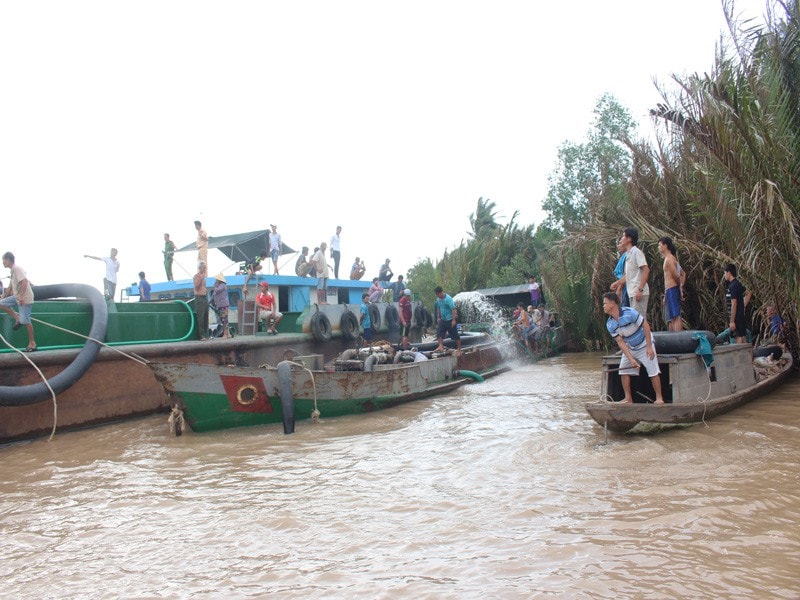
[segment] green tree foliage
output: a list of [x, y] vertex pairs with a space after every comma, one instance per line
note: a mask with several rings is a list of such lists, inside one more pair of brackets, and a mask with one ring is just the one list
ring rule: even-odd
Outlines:
[[[565, 237], [552, 243], [539, 264], [548, 265], [552, 296], [559, 302], [564, 322], [575, 320], [573, 335], [602, 336], [599, 300], [612, 278], [614, 240], [627, 224], [638, 227], [641, 245], [651, 263], [649, 320], [656, 329], [663, 329], [663, 279], [654, 243], [662, 236], [672, 237], [679, 250], [678, 258], [689, 276], [684, 314], [688, 327], [720, 330], [726, 326], [722, 266], [729, 261], [738, 265], [740, 278], [754, 294], [753, 326], [757, 334], [766, 327], [759, 315], [764, 305], [772, 302], [793, 327], [792, 346], [797, 347], [800, 288], [800, 42], [800, 3], [769, 0], [765, 24], [737, 20], [733, 0], [723, 2], [730, 32], [719, 44], [712, 69], [703, 74], [673, 76], [673, 88], [661, 90], [663, 100], [651, 112], [658, 130], [654, 142], [634, 140], [625, 124], [625, 112], [616, 110], [611, 102], [598, 105], [598, 118], [586, 144], [565, 144], [559, 153], [562, 163], [553, 176], [546, 206], [551, 214], [546, 224]], [[580, 295], [588, 292], [593, 302], [582, 309], [577, 306]], [[581, 309], [594, 312], [594, 323], [581, 321]], [[559, 280], [557, 264], [566, 272]]]
[[536, 251], [533, 236], [534, 226], [521, 227], [517, 222], [518, 212], [514, 213], [506, 225], [499, 223], [494, 201], [479, 197], [475, 211], [469, 218], [471, 229], [459, 246], [444, 254], [441, 260], [434, 266], [429, 259], [418, 262], [408, 273], [409, 285], [419, 292], [422, 285], [429, 289], [421, 297], [427, 306], [434, 301], [433, 288], [438, 284], [452, 294], [462, 291], [479, 289], [491, 286], [499, 286], [524, 283], [528, 275], [536, 270]]
[[663, 102], [651, 111], [661, 131], [656, 145], [631, 144], [635, 168], [630, 187], [634, 221], [653, 238], [670, 234], [682, 249], [681, 261], [689, 274], [696, 319], [688, 324], [720, 330], [727, 322], [723, 306], [722, 264], [730, 261], [738, 265], [741, 279], [754, 294], [756, 331], [765, 327], [758, 312], [766, 303], [774, 303], [797, 331], [797, 305], [800, 298], [800, 177], [800, 11], [798, 2], [769, 2], [765, 24], [736, 21], [734, 2], [724, 1], [730, 35], [719, 45], [711, 73], [672, 77], [677, 89], [662, 91]]
[[608, 211], [627, 204], [626, 184], [629, 176], [631, 164], [630, 153], [626, 145], [636, 126], [628, 111], [609, 94], [605, 94], [598, 101], [594, 110], [595, 117], [585, 143], [563, 142], [558, 151], [558, 165], [548, 179], [548, 193], [542, 207], [548, 214], [546, 226], [569, 233], [580, 230], [602, 218]]
[[[559, 164], [549, 178], [549, 192], [543, 205], [549, 216], [536, 233], [542, 277], [550, 290], [549, 302], [560, 314], [568, 342], [574, 348], [595, 348], [597, 340], [603, 340], [603, 316], [596, 307], [598, 295], [606, 291], [613, 271], [614, 249], [613, 236], [606, 225], [608, 221], [615, 221], [630, 208], [627, 187], [631, 172], [631, 155], [629, 147], [635, 124], [628, 111], [607, 93], [598, 100], [594, 110], [594, 119], [584, 143], [565, 142], [559, 149]], [[600, 277], [601, 272], [608, 273], [608, 278]]]

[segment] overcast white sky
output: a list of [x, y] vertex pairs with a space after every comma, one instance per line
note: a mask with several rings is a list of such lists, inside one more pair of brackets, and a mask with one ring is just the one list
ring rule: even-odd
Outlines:
[[[613, 94], [648, 128], [647, 110], [659, 99], [652, 80], [667, 81], [669, 74], [708, 70], [724, 23], [720, 0], [623, 0], [544, 3], [529, 1], [403, 1], [212, 2], [194, 1], [57, 1], [0, 3], [0, 194], [4, 205], [0, 251], [12, 250], [34, 284], [79, 282], [102, 286], [103, 264], [83, 258], [83, 254], [106, 255], [111, 245], [120, 248], [120, 284], [132, 284], [143, 269], [151, 282], [164, 279], [161, 257], [164, 231], [180, 246], [195, 240], [193, 220], [200, 218], [211, 236], [260, 229], [277, 222], [285, 243], [296, 248], [318, 245], [342, 225], [343, 272], [347, 272], [355, 254], [364, 257], [371, 277], [385, 257], [391, 257], [395, 273], [403, 273], [421, 257], [438, 258], [465, 238], [479, 197], [494, 200], [503, 224], [518, 209], [521, 226], [542, 221], [541, 203], [560, 142], [584, 140], [596, 101], [605, 91]], [[194, 265], [194, 253], [177, 255], [176, 277], [188, 276]], [[210, 251], [211, 272], [236, 270], [219, 251]], [[764, 12], [764, 1], [740, 0], [738, 9], [755, 18]]]

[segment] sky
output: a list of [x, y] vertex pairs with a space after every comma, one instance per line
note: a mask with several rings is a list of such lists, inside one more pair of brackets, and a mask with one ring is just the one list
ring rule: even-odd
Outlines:
[[[308, 1], [302, 2], [74, 1], [0, 2], [0, 196], [4, 205], [0, 252], [11, 250], [33, 284], [76, 282], [102, 287], [104, 265], [83, 255], [107, 256], [111, 246], [119, 248], [119, 287], [135, 282], [143, 269], [151, 283], [163, 280], [163, 233], [168, 232], [179, 247], [194, 241], [196, 218], [212, 236], [263, 229], [275, 222], [285, 243], [296, 249], [329, 241], [337, 225], [342, 225], [342, 276], [357, 255], [364, 259], [371, 278], [386, 257], [399, 275], [427, 256], [435, 261], [469, 237], [469, 219], [480, 197], [494, 202], [498, 222], [505, 225], [516, 211], [519, 225], [539, 224], [545, 218], [540, 206], [562, 142], [584, 142], [597, 100], [607, 92], [628, 108], [644, 132], [651, 126], [647, 111], [661, 99], [653, 81], [669, 84], [670, 75], [709, 71], [724, 24], [721, 0], [625, 0], [542, 3], [530, 1]], [[195, 253], [176, 254], [175, 277], [187, 278], [195, 271]], [[218, 251], [209, 252], [209, 273], [235, 273], [236, 267]], [[736, 11], [759, 19], [766, 1], [739, 0]], [[285, 273], [293, 273], [294, 257], [284, 256], [280, 263]]]

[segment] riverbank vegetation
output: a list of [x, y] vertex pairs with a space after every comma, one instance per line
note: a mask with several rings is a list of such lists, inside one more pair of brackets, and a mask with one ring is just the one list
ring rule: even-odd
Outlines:
[[673, 238], [688, 278], [684, 317], [687, 327], [720, 331], [726, 327], [723, 266], [730, 261], [739, 267], [739, 277], [752, 292], [751, 319], [754, 335], [766, 330], [763, 308], [773, 303], [790, 326], [790, 344], [798, 348], [798, 301], [800, 297], [800, 13], [800, 2], [768, 0], [764, 23], [738, 20], [733, 0], [722, 3], [729, 25], [707, 73], [675, 76], [658, 87], [663, 101], [649, 108], [655, 131], [651, 139], [638, 138], [630, 113], [609, 94], [598, 101], [586, 142], [565, 142], [558, 150], [558, 166], [550, 176], [548, 193], [542, 205], [548, 218], [536, 228], [519, 224], [515, 213], [506, 225], [498, 223], [492, 200], [480, 198], [470, 220], [472, 229], [461, 245], [438, 260], [418, 263], [408, 274], [413, 287], [422, 291], [439, 284], [454, 291], [523, 283], [528, 272], [542, 277], [551, 307], [559, 313], [572, 348], [594, 348], [608, 343], [599, 301], [613, 279], [616, 240], [628, 224], [639, 228], [641, 245], [651, 265], [649, 319], [656, 329], [666, 329], [663, 317], [663, 279], [656, 241], [663, 235]]

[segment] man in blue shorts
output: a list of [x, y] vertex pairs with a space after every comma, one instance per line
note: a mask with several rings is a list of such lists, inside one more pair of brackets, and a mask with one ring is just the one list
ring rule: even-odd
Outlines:
[[434, 307], [434, 315], [437, 322], [437, 332], [438, 346], [435, 351], [444, 351], [443, 341], [444, 335], [446, 332], [452, 340], [456, 340], [458, 354], [460, 354], [461, 348], [461, 341], [457, 329], [457, 311], [453, 299], [443, 291], [442, 287], [437, 286], [434, 291], [437, 298]]
[[670, 331], [682, 331], [681, 307], [682, 291], [680, 268], [676, 256], [676, 247], [670, 237], [665, 236], [659, 239], [658, 246], [659, 252], [664, 259], [663, 266], [665, 289], [665, 297], [664, 301], [665, 317]]
[[609, 316], [606, 326], [609, 332], [616, 341], [622, 353], [619, 367], [619, 371], [625, 396], [622, 402], [633, 403], [631, 388], [631, 375], [638, 375], [641, 364], [645, 367], [656, 395], [655, 404], [664, 404], [660, 376], [660, 371], [650, 327], [646, 319], [634, 309], [629, 307], [621, 307], [617, 293], [609, 292], [603, 295], [603, 312]]
[[[28, 352], [36, 351], [37, 347], [34, 337], [34, 330], [31, 321], [31, 311], [34, 300], [34, 294], [24, 269], [15, 263], [15, 257], [13, 253], [7, 252], [2, 255], [3, 266], [11, 270], [11, 274], [9, 286], [5, 290], [0, 301], [0, 308], [16, 321], [12, 328], [17, 331], [22, 325], [26, 327], [28, 338], [28, 345], [23, 351]], [[18, 316], [12, 309], [13, 305], [18, 307], [19, 312]]]

